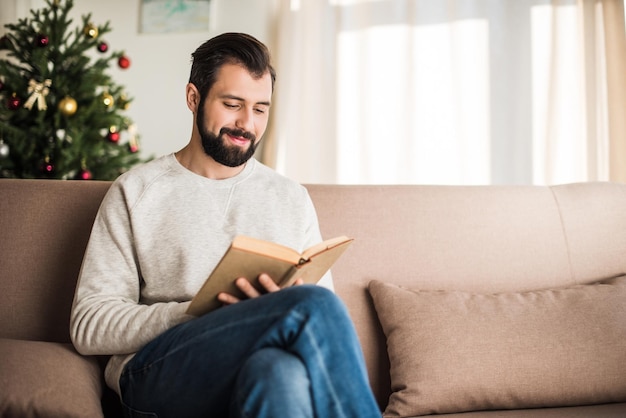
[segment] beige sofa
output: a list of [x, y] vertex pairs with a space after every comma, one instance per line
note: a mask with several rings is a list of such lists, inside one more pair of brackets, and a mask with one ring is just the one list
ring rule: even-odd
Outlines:
[[[626, 273], [626, 184], [593, 183], [549, 187], [509, 186], [308, 186], [319, 215], [323, 236], [353, 235], [355, 242], [333, 269], [337, 292], [348, 306], [362, 342], [372, 386], [382, 408], [390, 416], [411, 416], [440, 413], [466, 417], [626, 417], [626, 285], [621, 277]], [[76, 279], [93, 218], [109, 183], [97, 182], [0, 179], [0, 417], [74, 417], [121, 416], [115, 396], [103, 386], [101, 366], [104, 359], [82, 357], [73, 350], [68, 337], [68, 317]]]

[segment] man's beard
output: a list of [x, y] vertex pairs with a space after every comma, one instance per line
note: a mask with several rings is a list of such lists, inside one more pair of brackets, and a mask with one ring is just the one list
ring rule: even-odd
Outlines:
[[[203, 117], [197, 118], [197, 125], [201, 140], [202, 145], [205, 153], [217, 162], [228, 167], [237, 167], [242, 165], [248, 161], [254, 154], [257, 146], [255, 134], [239, 129], [222, 128], [217, 136], [213, 133], [206, 129]], [[228, 144], [225, 135], [230, 135], [236, 137], [242, 137], [248, 139], [250, 143], [247, 149], [243, 149], [237, 146]], [[203, 114], [199, 112], [199, 115]]]

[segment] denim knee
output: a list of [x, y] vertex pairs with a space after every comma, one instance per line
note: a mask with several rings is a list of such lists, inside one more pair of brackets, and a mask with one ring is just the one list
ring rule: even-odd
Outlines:
[[267, 347], [254, 352], [246, 361], [239, 372], [238, 383], [241, 383], [248, 378], [252, 377], [254, 382], [268, 380], [273, 382], [271, 390], [278, 389], [281, 385], [286, 389], [295, 386], [303, 386], [308, 388], [309, 382], [305, 366], [297, 356], [284, 350], [279, 348]]
[[352, 323], [346, 307], [343, 302], [336, 294], [329, 290], [320, 286], [310, 285], [301, 285], [287, 289], [284, 296], [292, 301], [292, 310], [298, 312], [306, 318], [317, 318], [322, 321], [330, 324], [334, 327], [348, 326], [351, 327]]
[[231, 417], [270, 417], [283, 416], [304, 418], [313, 416], [310, 382], [305, 365], [297, 356], [282, 349], [268, 347], [258, 350], [249, 357], [240, 369], [231, 400]]
[[290, 298], [297, 308], [305, 310], [311, 310], [315, 312], [323, 311], [335, 314], [345, 314], [347, 311], [341, 299], [334, 293], [328, 289], [320, 286], [312, 285], [304, 285], [300, 286], [293, 286], [286, 291], [284, 296]]

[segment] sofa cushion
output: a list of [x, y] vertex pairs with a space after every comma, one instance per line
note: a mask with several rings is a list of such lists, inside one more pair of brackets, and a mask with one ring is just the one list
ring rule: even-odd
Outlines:
[[430, 291], [412, 290], [375, 280], [369, 284], [369, 290], [387, 340], [392, 390], [385, 417], [400, 417], [479, 410], [529, 408], [593, 404], [626, 401], [626, 276], [599, 283], [520, 293], [476, 294], [457, 291]]
[[96, 359], [79, 355], [70, 344], [4, 339], [0, 339], [0, 356], [2, 363], [0, 370], [0, 416], [7, 417], [103, 417], [100, 400], [102, 391], [101, 373]]

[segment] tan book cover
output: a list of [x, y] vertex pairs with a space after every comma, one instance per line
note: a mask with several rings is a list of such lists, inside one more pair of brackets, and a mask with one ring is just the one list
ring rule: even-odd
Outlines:
[[305, 284], [316, 284], [352, 242], [352, 238], [341, 236], [327, 240], [315, 245], [300, 253], [288, 247], [266, 241], [244, 236], [237, 236], [233, 241], [214, 270], [210, 275], [192, 301], [187, 311], [188, 314], [199, 316], [217, 308], [222, 305], [217, 298], [218, 293], [225, 292], [244, 299], [244, 296], [234, 283], [236, 279], [243, 277], [248, 279], [260, 292], [262, 288], [258, 281], [258, 275], [266, 273], [282, 288], [292, 285], [297, 278], [302, 278]]

